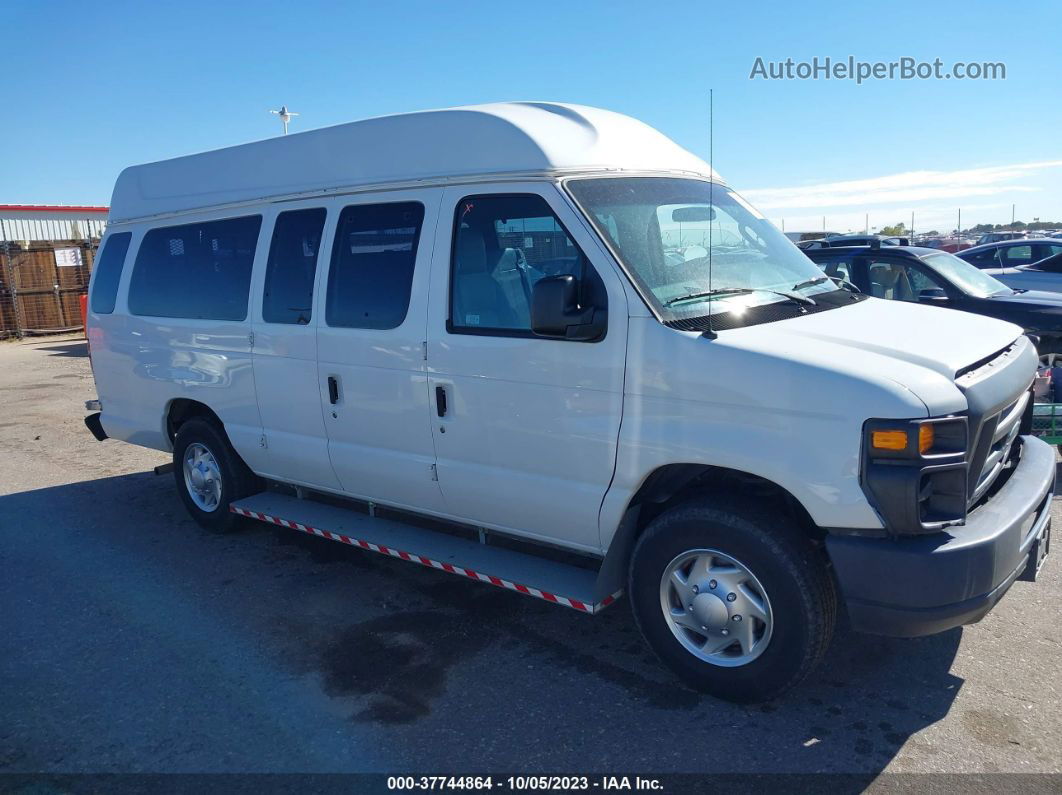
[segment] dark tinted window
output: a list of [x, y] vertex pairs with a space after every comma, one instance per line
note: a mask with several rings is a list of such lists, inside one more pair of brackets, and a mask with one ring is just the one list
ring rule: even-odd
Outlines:
[[1059, 254], [1055, 255], [1035, 264], [1035, 267], [1040, 270], [1051, 273], [1062, 273], [1062, 252]]
[[311, 320], [313, 286], [322, 230], [326, 213], [324, 207], [280, 213], [275, 223], [266, 271], [263, 299], [263, 319], [270, 323], [306, 324]]
[[91, 300], [91, 311], [100, 314], [108, 314], [114, 311], [118, 287], [125, 259], [131, 239], [131, 232], [112, 234], [104, 244], [102, 249], [92, 265], [95, 272]]
[[998, 255], [999, 249], [989, 249], [984, 251], [979, 252], [961, 257], [979, 268], [992, 268], [999, 267]]
[[137, 255], [129, 289], [129, 309], [133, 315], [221, 320], [242, 320], [246, 318], [250, 276], [262, 216], [249, 216], [239, 218], [152, 229], [145, 235]]
[[[486, 195], [465, 197], [457, 205], [451, 270], [451, 330], [464, 331], [489, 330], [530, 333], [530, 296], [535, 283], [544, 276], [573, 274], [583, 290], [596, 288], [599, 281], [580, 250], [542, 197], [535, 195]], [[603, 291], [598, 301], [604, 301]]]
[[328, 281], [326, 305], [326, 322], [330, 326], [378, 329], [393, 329], [403, 322], [408, 308], [418, 242], [424, 214], [423, 205], [415, 202], [351, 206], [343, 209], [338, 222]]

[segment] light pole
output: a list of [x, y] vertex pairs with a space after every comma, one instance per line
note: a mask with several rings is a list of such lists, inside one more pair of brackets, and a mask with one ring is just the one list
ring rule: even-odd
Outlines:
[[274, 115], [278, 115], [283, 125], [283, 134], [288, 135], [288, 126], [292, 117], [300, 115], [298, 112], [289, 111], [284, 104], [280, 109], [276, 110], [271, 109], [269, 112]]

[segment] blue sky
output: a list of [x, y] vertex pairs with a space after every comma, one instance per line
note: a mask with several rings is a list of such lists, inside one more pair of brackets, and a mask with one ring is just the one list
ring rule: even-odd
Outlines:
[[[292, 131], [393, 112], [512, 99], [569, 101], [603, 107], [637, 116], [702, 156], [707, 156], [707, 92], [715, 90], [715, 168], [786, 229], [820, 229], [824, 214], [831, 229], [877, 226], [916, 217], [916, 227], [950, 228], [960, 207], [966, 224], [1009, 221], [1013, 202], [1019, 219], [1062, 219], [1062, 52], [1055, 32], [1058, 3], [920, 2], [867, 3], [535, 2], [511, 6], [495, 2], [272, 2], [84, 3], [42, 2], [10, 4], [5, 12], [5, 123], [0, 129], [0, 203], [107, 204], [115, 175], [126, 165], [278, 135], [281, 125], [267, 110], [283, 103], [300, 112]], [[754, 60], [848, 59], [865, 61], [922, 60], [1005, 62], [1006, 80], [750, 81]]]

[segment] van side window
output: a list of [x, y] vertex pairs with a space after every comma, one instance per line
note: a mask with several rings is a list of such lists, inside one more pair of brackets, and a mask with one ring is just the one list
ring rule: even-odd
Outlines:
[[394, 329], [403, 323], [408, 309], [418, 243], [424, 215], [424, 206], [417, 202], [349, 206], [343, 209], [338, 222], [328, 279], [326, 302], [326, 321], [329, 326], [374, 329]]
[[531, 336], [530, 309], [532, 287], [544, 276], [573, 274], [583, 288], [599, 285], [599, 279], [581, 251], [542, 197], [529, 195], [484, 195], [463, 197], [456, 207], [451, 269], [451, 303], [448, 330], [455, 333], [496, 334], [506, 336]]
[[131, 239], [131, 233], [114, 233], [106, 240], [100, 253], [93, 264], [95, 275], [91, 299], [91, 311], [98, 314], [110, 314], [114, 311], [119, 283], [125, 259]]
[[264, 322], [290, 324], [308, 324], [312, 315], [312, 298], [315, 274], [326, 210], [321, 208], [281, 212], [275, 222], [265, 276], [262, 311]]
[[151, 229], [146, 233], [138, 251], [130, 283], [128, 304], [132, 315], [238, 321], [246, 320], [251, 271], [261, 223], [261, 215]]

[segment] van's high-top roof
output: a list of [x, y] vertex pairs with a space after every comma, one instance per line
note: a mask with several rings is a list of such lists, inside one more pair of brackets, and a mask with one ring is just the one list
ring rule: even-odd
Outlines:
[[479, 105], [378, 117], [124, 169], [117, 179], [111, 202], [110, 221], [114, 223], [138, 218], [263, 199], [378, 185], [489, 175], [544, 175], [607, 170], [673, 172], [710, 176], [709, 165], [648, 125], [625, 115], [585, 106], [534, 102], [516, 102]]

